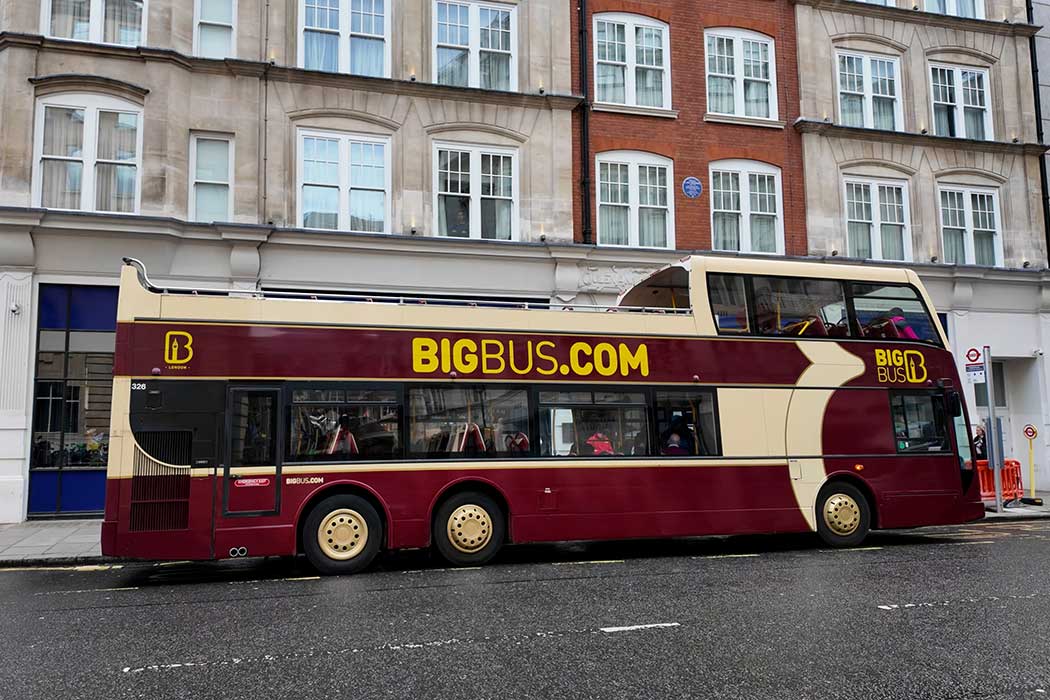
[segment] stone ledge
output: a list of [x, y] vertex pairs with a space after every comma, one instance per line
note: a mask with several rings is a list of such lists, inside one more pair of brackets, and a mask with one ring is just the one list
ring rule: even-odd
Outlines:
[[1034, 36], [1042, 27], [1021, 22], [1015, 22], [974, 19], [957, 17], [907, 8], [877, 5], [855, 0], [791, 0], [794, 4], [810, 6], [822, 10], [827, 10], [923, 25], [998, 35], [1028, 37]]
[[1038, 143], [991, 141], [945, 137], [911, 132], [893, 131], [844, 126], [828, 121], [800, 117], [794, 123], [794, 129], [803, 134], [815, 134], [828, 137], [923, 146], [934, 148], [947, 148], [998, 153], [1008, 153], [1020, 155], [1039, 156], [1050, 150], [1050, 146]]

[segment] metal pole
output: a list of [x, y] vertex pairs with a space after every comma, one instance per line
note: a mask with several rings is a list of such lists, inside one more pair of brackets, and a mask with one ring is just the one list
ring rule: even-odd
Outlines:
[[1034, 477], [1034, 439], [1029, 438], [1029, 471], [1030, 493], [1030, 497], [1034, 499], [1036, 496]]
[[1001, 462], [996, 429], [994, 379], [992, 372], [992, 366], [990, 346], [984, 345], [983, 350], [983, 359], [985, 374], [986, 393], [989, 419], [986, 428], [986, 445], [994, 476], [996, 513], [1003, 513], [1003, 504]]

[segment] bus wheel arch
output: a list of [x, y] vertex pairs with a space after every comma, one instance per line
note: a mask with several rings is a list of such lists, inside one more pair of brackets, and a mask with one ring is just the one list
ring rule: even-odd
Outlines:
[[510, 513], [508, 501], [502, 491], [487, 481], [467, 478], [451, 484], [442, 490], [432, 505], [430, 512], [430, 543], [444, 559], [456, 566], [480, 565], [494, 557], [504, 544], [510, 541], [509, 532]]
[[301, 505], [296, 516], [296, 554], [304, 553], [305, 542], [304, 537], [306, 522], [314, 508], [330, 496], [341, 495], [358, 496], [368, 502], [375, 510], [379, 517], [383, 532], [382, 548], [388, 547], [391, 540], [391, 520], [388, 508], [385, 503], [373, 490], [362, 484], [348, 481], [341, 481], [327, 484], [315, 490]]
[[857, 488], [866, 499], [867, 503], [870, 508], [870, 525], [871, 529], [878, 529], [879, 523], [878, 503], [873, 490], [869, 483], [862, 478], [850, 472], [837, 472], [829, 475], [827, 480], [818, 493], [818, 501], [821, 493], [831, 487], [833, 483], [839, 481], [848, 483]]
[[817, 533], [827, 545], [838, 548], [854, 547], [860, 545], [874, 527], [875, 519], [875, 502], [867, 485], [855, 478], [831, 477], [819, 490], [815, 503], [815, 517]]

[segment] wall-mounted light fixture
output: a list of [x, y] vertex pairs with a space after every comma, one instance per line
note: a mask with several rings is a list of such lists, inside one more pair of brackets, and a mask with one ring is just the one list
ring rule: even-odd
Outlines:
[[9, 309], [12, 315], [19, 315], [22, 309], [20, 304], [14, 302], [10, 304]]

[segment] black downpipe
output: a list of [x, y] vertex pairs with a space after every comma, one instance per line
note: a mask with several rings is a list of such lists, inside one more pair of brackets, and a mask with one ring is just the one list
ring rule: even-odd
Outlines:
[[[1042, 116], [1036, 36], [1029, 36], [1030, 59], [1032, 71], [1037, 142], [1042, 145], [1044, 141], [1044, 136]], [[1044, 225], [1044, 233], [1048, 258], [1042, 262], [1050, 268], [1050, 190], [1048, 192], [1046, 154], [1040, 154], [1039, 159], [1040, 184]], [[1026, 0], [1027, 22], [1034, 25], [1034, 10], [1032, 0]]]
[[578, 8], [579, 75], [580, 73], [583, 100], [579, 107], [580, 113], [581, 202], [582, 243], [589, 244], [592, 239], [592, 224], [589, 125], [590, 110], [589, 89], [588, 32], [587, 0], [578, 0]]

